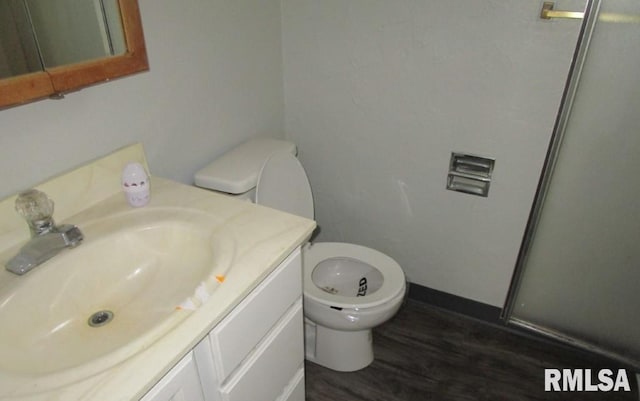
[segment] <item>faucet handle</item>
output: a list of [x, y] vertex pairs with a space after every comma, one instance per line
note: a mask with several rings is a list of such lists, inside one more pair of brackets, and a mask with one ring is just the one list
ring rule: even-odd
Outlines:
[[48, 219], [53, 215], [54, 207], [54, 203], [45, 193], [35, 189], [30, 189], [19, 193], [19, 194], [15, 202], [15, 209], [26, 221], [39, 221]]
[[54, 209], [54, 202], [44, 193], [35, 189], [30, 189], [20, 193], [16, 199], [15, 204], [15, 210], [27, 221], [30, 231], [32, 237], [44, 234], [55, 229], [55, 224], [52, 217]]

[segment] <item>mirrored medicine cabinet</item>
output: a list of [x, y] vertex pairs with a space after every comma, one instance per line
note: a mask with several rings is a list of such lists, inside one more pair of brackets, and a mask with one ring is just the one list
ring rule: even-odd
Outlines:
[[90, 85], [142, 71], [149, 70], [138, 2], [134, 0], [0, 0], [0, 109], [48, 97], [61, 97], [64, 93], [77, 90]]

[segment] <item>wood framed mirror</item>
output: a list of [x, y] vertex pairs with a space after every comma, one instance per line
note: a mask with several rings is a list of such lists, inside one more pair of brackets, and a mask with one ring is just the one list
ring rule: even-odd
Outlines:
[[126, 50], [123, 54], [99, 58], [81, 62], [52, 67], [43, 66], [43, 70], [36, 72], [0, 79], [0, 108], [9, 107], [48, 97], [60, 97], [65, 93], [77, 90], [90, 85], [121, 77], [149, 69], [139, 8], [138, 0], [117, 0], [120, 13], [122, 32], [126, 46]]

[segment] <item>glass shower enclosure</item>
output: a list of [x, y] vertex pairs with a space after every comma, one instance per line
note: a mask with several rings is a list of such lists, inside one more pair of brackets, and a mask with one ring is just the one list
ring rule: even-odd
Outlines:
[[510, 323], [613, 357], [640, 370], [640, 0], [589, 0], [585, 11], [582, 29], [536, 197], [523, 241], [511, 287], [502, 316]]

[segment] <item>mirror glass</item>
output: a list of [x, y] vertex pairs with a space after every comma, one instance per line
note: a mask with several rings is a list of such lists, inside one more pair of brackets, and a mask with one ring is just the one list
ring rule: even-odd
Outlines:
[[7, 78], [44, 70], [50, 68], [101, 58], [126, 54], [127, 48], [118, 0], [0, 0], [0, 79]]

